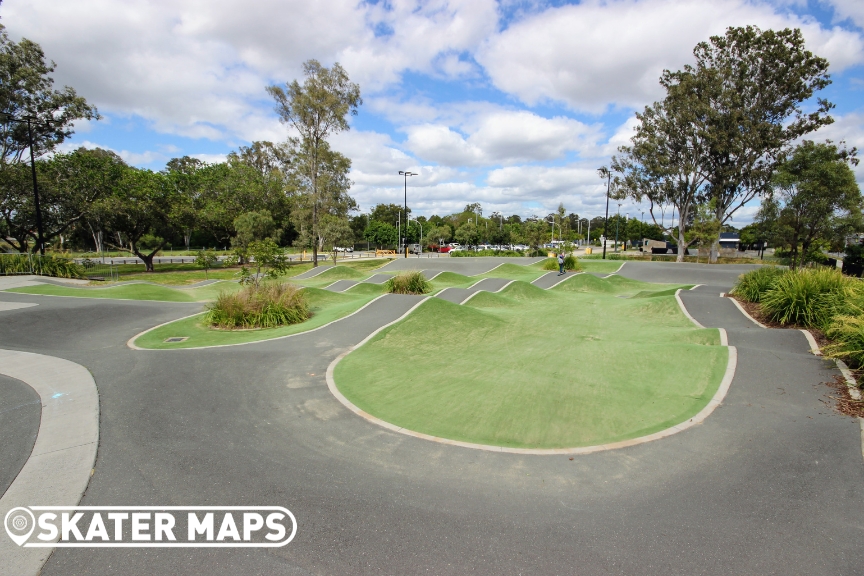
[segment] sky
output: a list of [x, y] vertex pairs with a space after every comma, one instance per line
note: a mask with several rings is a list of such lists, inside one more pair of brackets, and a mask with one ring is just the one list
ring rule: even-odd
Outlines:
[[[513, 0], [314, 0], [5, 0], [0, 7], [0, 18], [13, 41], [25, 37], [40, 44], [55, 67], [56, 86], [69, 85], [99, 109], [102, 120], [79, 123], [63, 150], [98, 147], [114, 150], [131, 165], [159, 170], [173, 157], [188, 155], [210, 162], [224, 161], [226, 153], [257, 140], [285, 141], [289, 128], [280, 123], [265, 87], [302, 78], [302, 62], [315, 58], [327, 66], [339, 62], [361, 89], [364, 102], [348, 131], [332, 137], [332, 146], [352, 159], [352, 194], [366, 213], [377, 203], [403, 203], [404, 183], [400, 170], [418, 173], [408, 180], [407, 203], [415, 215], [441, 215], [461, 211], [467, 203], [481, 202], [483, 212], [545, 216], [563, 203], [567, 210], [588, 218], [604, 214], [606, 188], [596, 172], [633, 133], [636, 112], [664, 95], [657, 81], [664, 69], [676, 70], [693, 61], [692, 47], [731, 26], [756, 25], [763, 29], [801, 28], [809, 50], [829, 60], [833, 83], [818, 95], [834, 103], [835, 123], [807, 137], [818, 141], [831, 139], [864, 149], [864, 0], [589, 0], [584, 2]], [[613, 200], [610, 211], [650, 220], [643, 207], [625, 200], [619, 208]], [[731, 225], [749, 224], [759, 204], [753, 202], [734, 215]], [[859, 184], [864, 185], [864, 166], [855, 169]]]

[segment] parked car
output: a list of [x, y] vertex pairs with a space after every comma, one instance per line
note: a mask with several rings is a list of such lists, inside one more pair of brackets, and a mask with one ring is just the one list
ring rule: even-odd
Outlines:
[[449, 246], [442, 246], [440, 247], [439, 248], [439, 253], [447, 253], [451, 251], [453, 249]]
[[352, 252], [354, 251], [353, 247], [336, 247], [333, 249], [337, 252]]
[[409, 249], [409, 252], [413, 254], [421, 254], [422, 250], [421, 249], [421, 244], [415, 243], [414, 244], [410, 244], [408, 245]]

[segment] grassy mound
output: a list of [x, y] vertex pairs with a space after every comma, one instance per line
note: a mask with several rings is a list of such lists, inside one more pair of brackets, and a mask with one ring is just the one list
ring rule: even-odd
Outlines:
[[528, 282], [520, 281], [515, 281], [499, 293], [507, 297], [518, 301], [542, 299], [547, 299], [553, 297], [548, 291], [533, 285]]
[[[211, 329], [204, 320], [204, 313], [166, 324], [138, 337], [134, 343], [141, 348], [156, 349], [176, 349], [237, 344], [266, 340], [296, 334], [317, 328], [355, 312], [378, 295], [337, 293], [315, 288], [305, 288], [301, 291], [306, 297], [311, 317], [305, 322], [273, 328], [250, 330], [221, 330]], [[171, 337], [188, 338], [182, 342], [164, 342]]]
[[530, 282], [540, 277], [542, 273], [538, 271], [536, 267], [506, 263], [482, 275], [483, 277], [492, 278], [502, 278], [518, 280], [522, 280]]
[[364, 283], [362, 282], [348, 288], [345, 292], [349, 292], [353, 294], [376, 295], [384, 294], [386, 291], [384, 284]]
[[609, 293], [616, 292], [616, 287], [608, 281], [589, 274], [582, 274], [572, 277], [552, 288], [552, 290], [562, 292], [586, 292]]
[[461, 274], [450, 272], [443, 272], [435, 276], [431, 281], [432, 285], [436, 288], [452, 287], [475, 282], [476, 280], [470, 277]]
[[672, 288], [672, 289], [656, 291], [644, 290], [639, 292], [630, 298], [652, 298], [664, 296], [674, 296], [678, 289], [679, 288]]
[[318, 275], [311, 278], [311, 279], [323, 281], [352, 280], [358, 280], [365, 279], [368, 275], [352, 267], [342, 265], [338, 265], [330, 268]]
[[[395, 425], [436, 436], [489, 445], [536, 448], [557, 448], [600, 444], [637, 437], [680, 423], [700, 411], [715, 393], [726, 367], [729, 352], [720, 345], [717, 330], [696, 330], [669, 296], [637, 300], [621, 299], [606, 293], [547, 292], [548, 298], [524, 300], [511, 307], [504, 301], [513, 299], [506, 290], [496, 294], [477, 294], [465, 307], [431, 298], [405, 319], [388, 328], [337, 364], [334, 377], [341, 392], [359, 408]], [[392, 357], [412, 367], [410, 378], [392, 366]], [[514, 294], [527, 289], [512, 285]]]

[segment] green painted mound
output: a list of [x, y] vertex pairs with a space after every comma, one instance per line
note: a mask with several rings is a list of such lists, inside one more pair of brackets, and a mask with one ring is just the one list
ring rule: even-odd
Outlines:
[[443, 272], [432, 279], [431, 281], [435, 286], [440, 287], [454, 286], [471, 283], [476, 280], [461, 274], [450, 272]]
[[359, 295], [376, 295], [385, 293], [385, 288], [383, 284], [365, 283], [359, 283], [347, 289], [345, 292], [350, 294]]
[[332, 281], [348, 279], [353, 280], [359, 280], [364, 279], [369, 275], [347, 266], [337, 265], [314, 277], [310, 278], [310, 280], [330, 280]]
[[620, 290], [624, 291], [644, 288], [649, 285], [644, 282], [627, 278], [619, 275], [613, 275], [603, 279], [606, 282]]
[[522, 281], [515, 281], [499, 293], [499, 294], [518, 301], [546, 299], [553, 297], [549, 292], [530, 283]]
[[536, 274], [537, 270], [529, 266], [506, 263], [495, 268], [485, 275], [487, 276], [498, 277], [508, 277], [512, 275], [523, 275], [527, 273]]
[[631, 297], [635, 299], [640, 298], [650, 298], [666, 296], [674, 296], [678, 289], [679, 288], [674, 288], [670, 289], [657, 291], [644, 290], [639, 292]]
[[589, 274], [580, 274], [572, 276], [551, 289], [556, 291], [569, 292], [611, 293], [616, 292], [616, 287], [605, 280]]
[[319, 288], [307, 287], [302, 289], [307, 298], [310, 306], [316, 307], [333, 305], [356, 300], [358, 295], [356, 294], [346, 294], [327, 290]]
[[381, 332], [370, 343], [374, 348], [374, 342], [384, 339], [393, 342], [392, 338], [400, 339], [404, 342], [416, 342], [415, 338], [427, 339], [427, 342], [445, 342], [452, 338], [454, 330], [458, 331], [461, 338], [466, 338], [470, 341], [484, 338], [492, 331], [499, 329], [505, 322], [497, 317], [469, 306], [463, 306], [438, 298], [429, 298], [404, 320]]
[[493, 293], [481, 291], [469, 300], [466, 304], [468, 306], [472, 306], [476, 308], [502, 308], [513, 307], [519, 305], [513, 299], [503, 296], [498, 293]]
[[87, 298], [125, 299], [132, 300], [149, 300], [173, 302], [193, 302], [197, 300], [187, 291], [148, 284], [132, 284], [94, 289], [59, 286], [47, 284], [42, 285], [10, 289], [9, 292], [57, 296], [67, 296]]

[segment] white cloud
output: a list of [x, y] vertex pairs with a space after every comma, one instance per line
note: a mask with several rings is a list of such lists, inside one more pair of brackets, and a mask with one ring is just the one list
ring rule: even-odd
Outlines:
[[836, 17], [835, 18], [836, 21], [841, 21], [848, 18], [860, 28], [864, 28], [864, 4], [859, 0], [823, 0], [823, 2], [829, 4], [834, 8]]
[[663, 68], [678, 69], [692, 60], [692, 47], [712, 35], [723, 33], [729, 25], [756, 24], [763, 28], [801, 27], [810, 50], [830, 60], [834, 72], [864, 61], [864, 42], [859, 34], [840, 28], [825, 29], [813, 20], [777, 13], [771, 5], [739, 0], [717, 0], [713, 2], [684, 2], [680, 0], [589, 0], [580, 4], [553, 8], [532, 15], [489, 38], [477, 55], [478, 62], [484, 66], [495, 86], [531, 105], [548, 100], [563, 102], [575, 109], [601, 113], [610, 104], [639, 108], [660, 95], [658, 80]]

